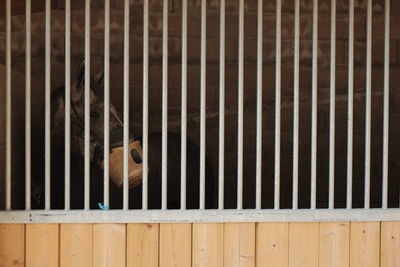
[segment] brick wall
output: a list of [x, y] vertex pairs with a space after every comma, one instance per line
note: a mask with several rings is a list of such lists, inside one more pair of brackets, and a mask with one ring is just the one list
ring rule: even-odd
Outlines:
[[[245, 5], [245, 85], [244, 138], [245, 142], [244, 167], [245, 207], [253, 207], [255, 190], [256, 64], [257, 0], [246, 0]], [[265, 204], [269, 207], [273, 198], [275, 81], [275, 1], [264, 0], [263, 49], [263, 171], [264, 177], [263, 188]], [[236, 191], [237, 123], [238, 1], [226, 0], [226, 35], [226, 194], [229, 207], [234, 207]], [[300, 163], [299, 176], [302, 195], [300, 205], [305, 208], [309, 203], [311, 134], [312, 30], [312, 0], [301, 0], [300, 39]], [[345, 199], [347, 136], [348, 46], [348, 1], [337, 0], [336, 76], [336, 197], [339, 206], [343, 206]], [[330, 0], [319, 0], [318, 91], [318, 201], [321, 206], [326, 206], [328, 187], [329, 126]], [[293, 1], [283, 0], [282, 33], [282, 202], [286, 208], [291, 204], [292, 164], [294, 26]], [[354, 166], [354, 203], [359, 206], [363, 200], [365, 110], [366, 0], [355, 0], [355, 64], [354, 71], [355, 107]], [[382, 161], [382, 129], [384, 25], [384, 0], [373, 0], [372, 105], [372, 159], [371, 166], [373, 191], [371, 197], [375, 205], [379, 205]], [[207, 0], [207, 155], [212, 163], [216, 175], [218, 167], [219, 43], [219, 0]], [[396, 102], [400, 94], [400, 1], [393, 0], [391, 13], [390, 70], [390, 187], [389, 194], [394, 199], [399, 193], [397, 177], [400, 170], [400, 155], [395, 148], [400, 146], [398, 120], [400, 116], [400, 110]], [[193, 0], [188, 2], [188, 79], [189, 137], [199, 144], [200, 70], [200, 0]], [[150, 0], [149, 46], [150, 60], [150, 132], [161, 130], [162, 25], [162, 1]], [[170, 0], [169, 8], [169, 129], [175, 132], [180, 132], [181, 32], [181, 0]], [[130, 53], [131, 121], [134, 131], [141, 132], [142, 86], [142, 68], [143, 0], [131, 0], [131, 44]], [[112, 102], [122, 109], [123, 59], [123, 0], [111, 0], [111, 88]], [[64, 73], [64, 1], [53, 1], [52, 26], [52, 83], [55, 87], [63, 82]], [[32, 36], [33, 76], [43, 85], [44, 73], [44, 14], [39, 2], [33, 2], [35, 12], [32, 16]], [[100, 70], [103, 60], [103, 1], [92, 1], [92, 30], [91, 34], [92, 72]], [[72, 0], [72, 59], [74, 68], [84, 55], [84, 1]], [[23, 5], [13, 0], [14, 9], [13, 24], [13, 66], [15, 70], [24, 72], [24, 24]], [[4, 51], [4, 16], [0, 21], [0, 51]], [[0, 61], [4, 63], [4, 52], [0, 52]], [[4, 8], [1, 0], [0, 8]]]

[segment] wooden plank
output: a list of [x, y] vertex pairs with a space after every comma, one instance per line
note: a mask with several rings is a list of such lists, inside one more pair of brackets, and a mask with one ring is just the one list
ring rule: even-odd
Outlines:
[[93, 228], [92, 224], [60, 224], [60, 266], [63, 267], [72, 266], [70, 267], [81, 266], [92, 266], [92, 250]]
[[132, 267], [158, 267], [159, 255], [158, 256], [159, 248], [159, 224], [149, 224], [127, 224], [127, 266]]
[[22, 224], [0, 224], [0, 267], [15, 266], [25, 266], [25, 226]]
[[189, 223], [181, 223], [173, 224], [168, 223], [164, 224], [160, 224], [160, 253], [159, 257], [160, 261], [160, 267], [165, 267], [169, 266], [180, 267], [180, 266], [184, 267], [191, 266], [191, 248], [192, 242], [191, 238], [192, 234], [192, 225]]
[[257, 253], [257, 267], [269, 267], [267, 266], [276, 267], [274, 266], [287, 267], [288, 265], [288, 246], [289, 238], [288, 234], [289, 228], [289, 223], [258, 223], [256, 227]]
[[309, 267], [318, 266], [318, 254], [319, 232], [319, 223], [289, 223], [289, 267]]
[[194, 223], [193, 226], [193, 247], [192, 266], [200, 267], [201, 266], [223, 266], [223, 259], [224, 225], [223, 223]]
[[255, 266], [255, 243], [256, 245], [255, 236], [255, 223], [226, 223], [224, 228], [224, 266], [229, 267], [251, 267]]
[[104, 266], [121, 267], [125, 266], [126, 248], [126, 224], [93, 224], [93, 266], [99, 267]]
[[350, 228], [350, 224], [347, 222], [320, 222], [319, 262], [319, 266], [324, 267], [349, 267], [349, 248]]
[[379, 266], [380, 260], [379, 261], [380, 243], [380, 222], [351, 222], [350, 235], [350, 266], [353, 267], [374, 267]]
[[382, 222], [381, 225], [381, 267], [396, 267], [400, 266], [400, 222]]
[[26, 266], [38, 267], [39, 266], [59, 266], [59, 224], [26, 224]]

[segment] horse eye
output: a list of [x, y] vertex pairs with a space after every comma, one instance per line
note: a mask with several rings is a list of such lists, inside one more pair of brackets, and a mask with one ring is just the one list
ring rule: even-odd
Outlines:
[[93, 118], [97, 118], [101, 115], [96, 111], [92, 111], [90, 114], [91, 117]]

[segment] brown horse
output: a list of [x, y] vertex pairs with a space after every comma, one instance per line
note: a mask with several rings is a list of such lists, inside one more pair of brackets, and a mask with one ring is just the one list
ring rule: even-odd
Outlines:
[[[84, 141], [83, 137], [84, 107], [84, 62], [81, 63], [71, 82], [71, 201], [71, 208], [76, 209], [84, 208]], [[102, 81], [103, 73], [101, 72], [91, 79], [90, 98], [90, 131], [91, 135], [90, 144], [91, 173], [90, 178], [90, 206], [92, 210], [98, 208], [98, 204], [103, 202], [103, 172], [102, 168], [103, 156], [101, 149], [104, 137], [104, 99], [102, 95]], [[65, 91], [65, 87], [63, 86], [52, 92], [52, 119], [51, 123], [52, 127], [51, 194], [51, 209], [62, 209], [64, 205], [64, 159]], [[156, 209], [161, 207], [161, 134], [157, 133], [149, 135], [148, 148], [148, 168], [149, 172], [148, 187], [148, 207]], [[179, 134], [168, 133], [168, 166], [167, 171], [168, 181], [167, 185], [168, 191], [168, 209], [180, 208], [180, 150], [181, 139]], [[199, 146], [187, 139], [187, 209], [199, 208]], [[116, 108], [110, 103], [110, 137], [111, 149], [113, 143], [122, 144], [123, 132], [123, 125]], [[44, 200], [44, 189], [43, 168], [40, 168], [39, 174], [33, 182], [32, 202], [33, 208], [43, 208]], [[206, 208], [215, 208], [216, 196], [216, 186], [209, 163], [207, 161], [206, 178]], [[122, 187], [110, 182], [110, 208], [122, 208]], [[130, 208], [141, 208], [142, 185], [130, 187]], [[141, 163], [141, 154], [131, 151], [132, 158], [137, 163]], [[132, 135], [131, 140], [141, 140]], [[39, 168], [44, 164], [38, 164]]]

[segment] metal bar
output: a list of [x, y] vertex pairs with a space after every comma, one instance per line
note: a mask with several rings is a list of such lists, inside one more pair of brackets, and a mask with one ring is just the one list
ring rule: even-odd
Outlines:
[[346, 205], [347, 209], [352, 209], [352, 192], [353, 170], [353, 116], [354, 86], [354, 0], [349, 0], [349, 43], [348, 80], [348, 125], [347, 156], [347, 186], [346, 193], [347, 191], [346, 201]]
[[316, 209], [316, 195], [317, 173], [317, 114], [318, 108], [317, 104], [318, 94], [318, 0], [313, 0], [313, 36], [312, 47], [313, 51], [312, 66], [312, 125], [312, 133], [311, 140], [312, 144], [311, 153], [311, 209]]
[[51, 180], [50, 181], [51, 171], [51, 109], [51, 0], [46, 0], [45, 15], [45, 54], [45, 209], [48, 210], [50, 209], [51, 201], [51, 184], [50, 186]]
[[61, 221], [64, 223], [147, 223], [150, 221], [154, 223], [204, 222], [300, 222], [311, 222], [322, 221], [326, 222], [349, 221], [400, 221], [400, 214], [398, 208], [392, 209], [356, 209], [352, 210], [346, 209], [320, 209], [314, 210], [306, 209], [290, 210], [292, 209], [270, 210], [231, 210], [177, 210], [131, 210], [127, 211], [119, 210], [111, 210], [107, 212], [99, 210], [86, 211], [80, 210], [72, 210], [67, 212], [55, 210], [51, 211], [36, 210], [28, 212], [24, 211], [6, 211], [0, 212], [0, 220], [4, 223], [58, 223]]
[[148, 29], [149, 25], [149, 5], [148, 0], [144, 0], [143, 15], [144, 15], [143, 22], [143, 138], [142, 142], [143, 148], [143, 165], [142, 196], [142, 209], [145, 210], [148, 208], [148, 94], [149, 88], [148, 84], [149, 64], [149, 53], [148, 49], [149, 41], [149, 33]]
[[371, 139], [371, 75], [372, 45], [372, 0], [367, 0], [367, 38], [366, 61], [366, 109], [365, 118], [366, 122], [365, 135], [365, 167], [364, 202], [364, 208], [368, 209], [370, 206], [370, 177]]
[[124, 113], [123, 120], [124, 133], [123, 140], [124, 138], [123, 175], [123, 209], [128, 211], [129, 207], [129, 164], [128, 166], [129, 152], [128, 148], [129, 146], [129, 56], [129, 29], [130, 18], [129, 14], [130, 10], [130, 0], [125, 0], [124, 3]]
[[163, 52], [162, 57], [162, 209], [167, 209], [167, 154], [168, 128], [168, 0], [163, 0], [163, 27], [162, 48]]
[[205, 208], [205, 167], [206, 137], [206, 0], [202, 0], [201, 5], [201, 67], [201, 85], [200, 83], [201, 90], [200, 103], [201, 107], [200, 130], [200, 210]]
[[299, 165], [298, 167], [299, 158], [298, 160], [299, 154], [299, 79], [300, 57], [299, 58], [300, 50], [300, 0], [295, 0], [295, 22], [294, 29], [295, 27], [294, 46], [294, 94], [293, 117], [293, 181], [292, 204], [292, 208], [297, 210], [298, 206], [298, 173]]
[[388, 205], [388, 172], [389, 150], [389, 93], [390, 95], [389, 86], [390, 62], [390, 0], [385, 0], [385, 37], [384, 60], [384, 107], [383, 130], [383, 164], [382, 198], [382, 208], [386, 209]]
[[276, 5], [276, 64], [275, 93], [275, 164], [274, 187], [274, 207], [277, 211], [280, 207], [280, 165], [281, 133], [281, 11], [282, 5], [281, 0], [277, 0]]
[[335, 110], [336, 80], [336, 0], [331, 0], [331, 37], [330, 66], [330, 121], [329, 144], [329, 201], [328, 205], [329, 209], [334, 209], [334, 197], [335, 187], [334, 189], [335, 181]]
[[11, 168], [12, 164], [11, 145], [11, 115], [12, 117], [11, 110], [11, 0], [6, 0], [6, 61], [6, 75], [5, 79], [6, 85], [6, 133], [5, 164], [5, 191], [5, 206], [6, 210], [11, 210]]
[[26, 22], [25, 26], [26, 42], [25, 67], [25, 209], [30, 211], [31, 207], [31, 0], [26, 0], [26, 7], [25, 12]]
[[238, 164], [237, 169], [237, 208], [238, 210], [242, 209], [243, 201], [243, 112], [244, 106], [243, 102], [244, 92], [244, 0], [240, 0], [239, 3], [239, 48], [238, 55], [239, 53], [238, 62], [238, 117], [238, 151], [237, 160]]
[[220, 210], [224, 209], [224, 171], [224, 166], [225, 162], [224, 158], [225, 134], [225, 0], [221, 0], [220, 5], [220, 47], [219, 70], [219, 132], [219, 166], [218, 175], [219, 179], [218, 196], [218, 207]]
[[183, 0], [182, 3], [182, 66], [182, 78], [181, 85], [182, 89], [181, 106], [181, 209], [184, 210], [186, 209], [186, 188], [187, 168], [186, 164], [187, 160], [187, 0]]
[[84, 94], [85, 108], [85, 116], [84, 145], [84, 206], [85, 210], [90, 210], [90, 79], [91, 81], [90, 74], [90, 60], [91, 62], [90, 53], [90, 18], [91, 14], [90, 9], [90, 0], [85, 0], [85, 86]]
[[70, 151], [71, 129], [71, 115], [70, 111], [71, 105], [71, 44], [71, 0], [66, 0], [65, 3], [65, 147], [64, 162], [65, 190], [64, 194], [65, 200], [64, 199], [65, 210], [70, 210], [70, 166], [71, 168], [70, 159]]
[[263, 0], [258, 0], [257, 30], [257, 121], [256, 154], [256, 209], [261, 209], [261, 204], [262, 200], [261, 196], [262, 190], [262, 100], [263, 96], [262, 89], [262, 79], [263, 69], [262, 60], [263, 56], [262, 52], [263, 46]]
[[109, 209], [109, 153], [110, 149], [109, 138], [109, 118], [110, 94], [109, 85], [110, 77], [109, 70], [110, 48], [110, 0], [105, 0], [105, 24], [104, 28], [105, 32], [104, 47], [104, 206]]

